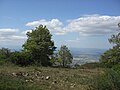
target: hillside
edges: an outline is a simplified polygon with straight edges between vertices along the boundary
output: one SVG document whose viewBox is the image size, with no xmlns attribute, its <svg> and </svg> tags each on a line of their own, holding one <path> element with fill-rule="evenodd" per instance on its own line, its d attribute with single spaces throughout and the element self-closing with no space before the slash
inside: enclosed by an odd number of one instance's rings
<svg viewBox="0 0 120 90">
<path fill-rule="evenodd" d="M 88 86 L 92 81 L 91 82 L 91 78 L 100 74 L 104 71 L 103 70 L 99 68 L 93 69 L 79 69 L 61 68 L 43 67 L 20 67 L 12 65 L 10 67 L 9 64 L 6 68 L 6 66 L 0 66 L 0 80 L 1 78 L 0 85 L 0 89 L 3 88 L 5 89 L 3 90 L 9 90 L 10 87 L 11 89 L 12 90 L 18 90 L 19 87 L 19 90 L 23 90 L 22 89 L 26 90 L 30 89 L 28 90 L 87 90 Z"/>
</svg>

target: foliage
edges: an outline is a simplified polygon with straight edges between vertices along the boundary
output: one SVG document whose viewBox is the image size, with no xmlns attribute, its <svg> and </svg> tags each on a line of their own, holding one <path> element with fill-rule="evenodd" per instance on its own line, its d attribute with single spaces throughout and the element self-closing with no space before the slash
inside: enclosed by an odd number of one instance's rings
<svg viewBox="0 0 120 90">
<path fill-rule="evenodd" d="M 118 64 L 114 66 L 111 68 L 116 71 L 120 71 L 120 64 Z"/>
<path fill-rule="evenodd" d="M 30 52 L 32 56 L 32 58 L 34 61 L 34 63 L 45 66 L 50 65 L 50 58 L 49 58 L 52 54 L 53 56 L 53 52 L 56 48 L 54 45 L 54 43 L 51 39 L 52 36 L 49 31 L 46 27 L 47 26 L 40 25 L 39 27 L 35 27 L 37 28 L 31 31 L 33 32 L 28 32 L 27 35 L 28 39 L 27 40 L 23 46 L 24 50 Z"/>
<path fill-rule="evenodd" d="M 112 67 L 112 66 L 117 64 L 120 63 L 120 48 L 118 46 L 114 46 L 113 48 L 108 50 L 101 56 L 100 61 L 102 63 L 103 63 L 108 67 Z"/>
<path fill-rule="evenodd" d="M 5 82 L 2 87 L 5 87 L 6 84 L 11 85 L 8 87 L 14 87 L 15 85 L 17 89 L 19 86 L 24 87 L 26 85 L 27 88 L 29 84 L 30 88 L 35 87 L 33 90 L 87 90 L 88 86 L 88 84 L 92 84 L 90 83 L 92 82 L 90 78 L 91 78 L 99 73 L 103 72 L 103 69 L 79 69 L 67 68 L 63 68 L 41 67 L 32 66 L 26 67 L 20 67 L 16 65 L 12 66 L 14 65 L 8 64 L 10 65 L 0 67 L 0 72 L 3 73 L 0 77 L 0 78 L 2 77 L 8 80 L 1 80 L 0 82 Z M 24 85 L 16 85 L 20 82 L 24 83 L 22 84 Z M 46 80 L 47 75 L 48 76 L 51 78 L 48 80 Z M 14 76 L 13 73 L 16 75 L 18 76 Z M 0 89 L 0 90 L 4 90 L 5 89 Z M 30 90 L 32 89 L 28 89 L 26 90 Z M 5 76 L 6 74 L 7 76 L 7 77 Z M 25 90 L 27 89 L 22 89 Z"/>
<path fill-rule="evenodd" d="M 8 48 L 1 48 L 0 51 L 0 59 L 6 59 L 10 56 L 11 52 Z"/>
<path fill-rule="evenodd" d="M 116 45 L 112 47 L 114 48 L 108 50 L 101 56 L 100 61 L 100 62 L 104 64 L 108 67 L 112 67 L 112 66 L 117 64 L 120 63 L 120 32 L 116 35 L 112 35 L 110 39 L 109 38 L 109 42 L 114 44 Z M 120 28 L 120 24 L 119 26 L 120 22 L 118 25 Z"/>
<path fill-rule="evenodd" d="M 93 69 L 98 68 L 102 68 L 106 67 L 102 64 L 98 62 L 90 62 L 92 63 L 87 63 L 82 65 L 76 66 L 76 68 L 87 69 Z"/>
<path fill-rule="evenodd" d="M 90 80 L 92 81 L 90 85 L 89 86 L 90 88 L 88 89 L 93 90 L 119 90 L 120 88 L 120 71 L 119 71 L 112 69 L 107 69 L 105 72 L 105 74 L 96 76 L 92 79 L 94 80 Z"/>
<path fill-rule="evenodd" d="M 11 54 L 11 51 L 7 48 L 1 48 L 0 51 L 0 65 L 5 64 L 8 60 Z"/>
<path fill-rule="evenodd" d="M 58 59 L 60 63 L 60 66 L 61 64 L 64 68 L 65 67 L 72 63 L 73 57 L 71 53 L 70 52 L 70 51 L 67 46 L 63 45 L 63 47 L 62 45 L 59 51 L 59 59 Z"/>
<path fill-rule="evenodd" d="M 17 77 L 13 77 L 13 76 L 0 73 L 0 80 L 1 78 L 0 83 L 0 90 L 35 90 L 35 88 L 30 86 L 29 85 L 29 84 L 25 82 L 25 80 Z"/>
<path fill-rule="evenodd" d="M 120 47 L 120 32 L 116 35 L 112 35 L 110 39 L 108 39 L 110 43 L 116 44 L 115 45 Z M 118 26 L 120 30 L 120 23 L 118 23 Z"/>
<path fill-rule="evenodd" d="M 24 66 L 30 65 L 33 61 L 32 61 L 30 53 L 22 51 L 23 52 L 12 52 L 10 58 L 11 62 L 17 65 Z"/>
</svg>

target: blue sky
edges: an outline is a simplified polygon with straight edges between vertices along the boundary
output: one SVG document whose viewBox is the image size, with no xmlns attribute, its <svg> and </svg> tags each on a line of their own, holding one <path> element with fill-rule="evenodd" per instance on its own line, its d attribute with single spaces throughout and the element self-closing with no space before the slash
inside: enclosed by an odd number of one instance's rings
<svg viewBox="0 0 120 90">
<path fill-rule="evenodd" d="M 111 45 L 109 44 L 108 39 L 113 33 L 116 33 L 117 25 L 120 21 L 120 0 L 0 0 L 0 43 L 1 41 L 0 47 L 17 48 L 21 47 L 21 45 L 26 41 L 26 35 L 24 34 L 34 28 L 40 24 L 46 25 L 52 34 L 56 46 L 59 47 L 64 44 L 70 47 L 85 48 L 110 48 Z"/>
</svg>

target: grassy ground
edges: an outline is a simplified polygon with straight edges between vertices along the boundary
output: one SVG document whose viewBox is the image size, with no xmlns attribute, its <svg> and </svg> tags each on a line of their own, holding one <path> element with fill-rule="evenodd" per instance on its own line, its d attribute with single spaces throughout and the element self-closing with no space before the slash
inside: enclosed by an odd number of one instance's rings
<svg viewBox="0 0 120 90">
<path fill-rule="evenodd" d="M 5 66 L 0 66 L 0 82 L 1 86 L 0 90 L 3 88 L 2 90 L 35 90 L 86 90 L 90 87 L 87 86 L 92 82 L 91 79 L 92 78 L 95 76 L 99 75 L 99 74 L 103 73 L 103 69 L 99 68 L 89 69 L 79 69 L 61 68 L 43 67 L 31 67 L 33 66 L 27 67 L 20 67 L 12 65 L 3 65 Z M 14 88 L 15 87 L 17 88 Z"/>
</svg>

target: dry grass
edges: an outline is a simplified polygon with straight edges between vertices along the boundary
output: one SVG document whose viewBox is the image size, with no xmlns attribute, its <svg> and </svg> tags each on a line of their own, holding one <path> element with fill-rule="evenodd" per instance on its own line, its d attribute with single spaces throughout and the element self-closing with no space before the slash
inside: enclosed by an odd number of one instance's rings
<svg viewBox="0 0 120 90">
<path fill-rule="evenodd" d="M 27 67 L 20 67 L 12 65 L 8 66 L 4 65 L 6 66 L 0 66 L 0 73 L 9 74 L 14 76 L 15 77 L 19 77 L 24 78 L 25 82 L 32 86 L 38 87 L 34 90 L 87 90 L 88 86 L 91 82 L 91 79 L 92 77 L 100 74 L 103 73 L 103 69 L 99 68 L 91 69 L 77 69 L 63 68 L 59 68 L 43 67 L 31 67 L 33 66 Z"/>
</svg>

